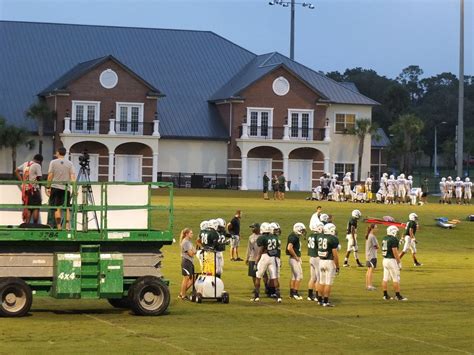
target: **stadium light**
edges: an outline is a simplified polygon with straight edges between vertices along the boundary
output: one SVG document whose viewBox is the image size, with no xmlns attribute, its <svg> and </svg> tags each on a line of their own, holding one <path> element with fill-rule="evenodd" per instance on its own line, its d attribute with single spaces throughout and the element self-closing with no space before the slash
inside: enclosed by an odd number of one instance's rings
<svg viewBox="0 0 474 355">
<path fill-rule="evenodd" d="M 291 12 L 290 35 L 290 59 L 294 60 L 294 44 L 295 24 L 295 7 L 296 5 L 300 5 L 305 8 L 311 9 L 315 9 L 315 7 L 312 3 L 306 2 L 297 2 L 294 0 L 289 1 L 277 0 L 273 0 L 268 3 L 268 4 L 272 6 L 276 5 L 280 5 L 283 7 L 289 7 L 291 4 Z"/>
</svg>

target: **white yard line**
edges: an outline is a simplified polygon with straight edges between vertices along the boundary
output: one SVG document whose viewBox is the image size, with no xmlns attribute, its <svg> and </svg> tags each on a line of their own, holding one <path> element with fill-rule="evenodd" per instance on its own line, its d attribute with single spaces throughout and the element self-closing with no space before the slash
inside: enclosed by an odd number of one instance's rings
<svg viewBox="0 0 474 355">
<path fill-rule="evenodd" d="M 181 347 L 164 341 L 159 339 L 146 336 L 138 332 L 128 328 L 123 327 L 114 323 L 97 317 L 89 314 L 86 314 L 85 316 L 94 320 L 122 330 L 126 332 L 151 341 L 164 345 L 179 351 L 183 353 L 190 354 L 196 354 Z"/>
<path fill-rule="evenodd" d="M 289 312 L 309 317 L 323 320 L 345 326 L 361 330 L 375 333 L 384 335 L 388 337 L 396 337 L 400 339 L 407 340 L 430 346 L 435 347 L 446 350 L 464 353 L 467 354 L 471 354 L 470 352 L 463 350 L 442 345 L 425 341 L 411 337 L 405 336 L 400 335 L 363 327 L 346 322 L 336 320 L 321 316 L 319 316 L 302 312 L 292 309 L 288 308 L 284 308 L 284 306 L 280 305 L 277 306 L 263 303 L 264 302 L 258 302 L 259 305 L 282 311 L 283 312 Z M 246 299 L 237 297 L 233 297 L 242 301 L 249 301 Z M 324 308 L 319 306 L 317 307 L 322 309 Z"/>
</svg>

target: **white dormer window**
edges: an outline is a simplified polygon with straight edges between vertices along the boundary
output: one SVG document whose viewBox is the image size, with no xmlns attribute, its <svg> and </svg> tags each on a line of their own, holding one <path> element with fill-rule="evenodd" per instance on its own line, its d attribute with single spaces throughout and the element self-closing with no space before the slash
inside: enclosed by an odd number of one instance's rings
<svg viewBox="0 0 474 355">
<path fill-rule="evenodd" d="M 72 101 L 72 112 L 71 129 L 72 133 L 80 133 L 99 134 L 100 107 L 100 102 L 96 101 Z"/>
<path fill-rule="evenodd" d="M 117 102 L 117 106 L 116 127 L 116 134 L 124 134 L 143 135 L 143 131 L 144 103 L 133 103 Z"/>
</svg>

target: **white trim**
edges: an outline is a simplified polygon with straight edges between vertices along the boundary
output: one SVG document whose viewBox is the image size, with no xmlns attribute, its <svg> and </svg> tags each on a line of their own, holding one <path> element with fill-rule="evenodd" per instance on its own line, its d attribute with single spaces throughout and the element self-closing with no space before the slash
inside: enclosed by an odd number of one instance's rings
<svg viewBox="0 0 474 355">
<path fill-rule="evenodd" d="M 109 68 L 108 68 L 101 72 L 101 73 L 99 76 L 99 81 L 102 87 L 103 87 L 106 89 L 111 89 L 117 86 L 119 79 L 118 74 L 113 70 Z M 110 73 L 115 76 L 115 80 L 112 85 L 108 85 L 103 82 L 103 75 Z"/>
<path fill-rule="evenodd" d="M 288 112 L 287 115 L 288 119 L 289 137 L 290 140 L 313 140 L 314 116 L 314 109 L 306 109 L 288 108 Z M 300 133 L 302 132 L 302 115 L 301 114 L 305 113 L 309 113 L 308 132 L 308 137 L 300 137 Z M 295 113 L 299 114 L 298 121 L 298 137 L 291 136 L 292 120 L 291 113 Z"/>
<path fill-rule="evenodd" d="M 116 134 L 121 134 L 119 135 L 127 134 L 131 134 L 136 133 L 131 131 L 131 112 L 128 108 L 135 107 L 139 106 L 138 129 L 137 133 L 140 135 L 143 135 L 144 110 L 144 103 L 138 102 L 116 102 L 116 111 L 115 119 L 116 125 L 115 130 Z M 127 127 L 127 131 L 120 130 L 120 107 L 127 107 Z"/>
<path fill-rule="evenodd" d="M 333 113 L 333 133 L 338 134 L 344 134 L 344 132 L 338 131 L 336 131 L 336 115 L 339 114 L 350 115 L 354 115 L 355 117 L 354 125 L 355 123 L 359 117 L 359 116 L 358 112 L 353 112 L 347 111 L 349 112 L 342 111 L 338 111 Z"/>
<path fill-rule="evenodd" d="M 96 122 L 100 121 L 100 106 L 101 102 L 99 101 L 72 100 L 71 103 L 72 106 L 71 111 L 71 128 L 70 126 L 71 133 L 81 133 L 98 134 L 100 125 L 99 122 L 96 127 Z M 89 131 L 88 129 L 78 130 L 75 127 L 76 120 L 76 105 L 96 105 L 96 110 L 94 120 L 94 130 Z M 87 129 L 87 110 L 84 110 L 83 123 Z"/>
<path fill-rule="evenodd" d="M 266 137 L 259 134 L 255 135 L 250 135 L 251 129 L 251 121 L 250 123 L 251 116 L 251 112 L 257 112 L 258 116 L 257 117 L 257 127 L 261 127 L 261 112 L 265 112 L 269 113 L 268 122 L 268 135 L 266 139 L 272 139 L 273 137 L 272 126 L 273 128 L 273 114 L 274 108 L 256 107 L 247 107 L 247 118 L 248 134 L 249 138 L 255 139 L 256 138 L 264 138 Z"/>
</svg>

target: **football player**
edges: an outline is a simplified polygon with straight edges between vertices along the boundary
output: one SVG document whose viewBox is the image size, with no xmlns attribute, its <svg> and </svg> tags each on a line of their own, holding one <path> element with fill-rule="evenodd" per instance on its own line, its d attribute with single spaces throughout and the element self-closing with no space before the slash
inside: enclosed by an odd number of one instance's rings
<svg viewBox="0 0 474 355">
<path fill-rule="evenodd" d="M 306 234 L 306 229 L 303 223 L 297 222 L 293 227 L 293 231 L 288 237 L 286 249 L 286 253 L 289 257 L 289 263 L 291 271 L 290 288 L 290 298 L 293 298 L 297 300 L 302 300 L 303 298 L 299 294 L 299 287 L 303 276 L 301 256 L 301 244 L 300 237 Z"/>
<path fill-rule="evenodd" d="M 444 177 L 443 176 L 439 184 L 440 194 L 440 198 L 439 203 L 443 203 L 443 204 L 447 202 L 447 195 L 446 182 L 446 178 Z"/>
<path fill-rule="evenodd" d="M 318 303 L 325 307 L 334 307 L 329 301 L 329 297 L 331 292 L 331 288 L 335 277 L 339 272 L 339 263 L 338 248 L 339 242 L 336 236 L 336 225 L 329 223 L 324 226 L 323 230 L 324 234 L 318 237 L 318 254 L 320 258 L 319 266 L 320 274 L 320 285 L 321 293 L 318 297 Z"/>
<path fill-rule="evenodd" d="M 278 303 L 282 302 L 279 289 L 280 260 L 281 242 L 277 236 L 270 233 L 272 229 L 270 223 L 264 222 L 260 226 L 261 235 L 257 238 L 257 245 L 259 248 L 259 252 L 257 258 L 257 268 L 255 284 L 254 296 L 251 300 L 255 302 L 259 301 L 260 285 L 261 279 L 268 270 L 270 281 L 275 288 L 276 298 Z"/>
<path fill-rule="evenodd" d="M 472 183 L 469 178 L 470 177 L 466 177 L 465 180 L 464 184 L 463 182 L 464 196 L 464 203 L 469 205 L 472 197 Z"/>
<path fill-rule="evenodd" d="M 217 231 L 218 227 L 218 222 L 215 218 L 208 221 L 208 228 L 204 232 L 200 234 L 197 244 L 204 250 L 202 252 L 203 264 L 206 257 L 206 254 L 210 252 L 214 252 L 219 240 L 219 235 Z M 217 262 L 216 261 L 215 268 L 216 276 L 218 276 L 218 271 L 221 271 Z"/>
<path fill-rule="evenodd" d="M 417 230 L 417 223 L 418 217 L 416 213 L 409 213 L 409 220 L 406 225 L 405 231 L 404 242 L 404 246 L 402 251 L 400 255 L 400 260 L 409 250 L 411 251 L 414 263 L 414 266 L 421 266 L 423 265 L 417 261 L 416 254 L 417 251 L 416 246 L 417 243 L 415 235 Z"/>
<path fill-rule="evenodd" d="M 196 253 L 196 254 L 202 271 L 203 267 L 203 260 L 204 256 L 202 248 L 202 237 L 204 233 L 208 231 L 209 225 L 209 221 L 205 220 L 200 223 L 200 229 L 199 236 L 196 242 L 198 249 Z"/>
<path fill-rule="evenodd" d="M 383 173 L 382 177 L 380 179 L 380 183 L 379 190 L 382 198 L 381 203 L 385 202 L 385 200 L 387 193 L 387 187 L 388 175 L 387 173 Z"/>
<path fill-rule="evenodd" d="M 343 180 L 343 185 L 344 197 L 346 201 L 352 201 L 351 181 L 351 173 L 349 172 L 347 172 L 344 177 Z"/>
<path fill-rule="evenodd" d="M 400 278 L 401 262 L 398 250 L 398 240 L 396 237 L 399 229 L 395 226 L 389 226 L 387 229 L 387 235 L 383 238 L 382 243 L 383 267 L 383 280 L 382 284 L 383 294 L 383 299 L 388 300 L 393 299 L 388 293 L 387 287 L 389 280 L 392 280 L 394 290 L 396 294 L 396 300 L 403 301 L 408 300 L 400 294 Z"/>
<path fill-rule="evenodd" d="M 457 204 L 461 204 L 462 203 L 463 189 L 463 183 L 460 178 L 461 177 L 456 177 L 456 181 L 454 183 L 455 191 L 455 195 Z"/>
<path fill-rule="evenodd" d="M 394 202 L 395 194 L 396 182 L 395 177 L 394 175 L 390 175 L 389 179 L 387 181 L 387 193 L 385 203 L 388 204 L 393 204 Z"/>
<path fill-rule="evenodd" d="M 217 218 L 218 226 L 217 228 L 218 238 L 217 242 L 215 246 L 216 256 L 216 273 L 219 278 L 223 272 L 224 262 L 224 253 L 227 242 L 232 236 L 226 232 L 226 221 L 222 218 Z"/>
<path fill-rule="evenodd" d="M 450 204 L 452 203 L 453 192 L 454 188 L 454 183 L 451 176 L 448 176 L 446 183 L 447 197 L 447 203 Z"/>
<path fill-rule="evenodd" d="M 318 222 L 310 227 L 311 233 L 308 237 L 308 252 L 310 268 L 310 278 L 308 284 L 308 292 L 307 301 L 318 301 L 318 297 L 320 292 L 320 287 L 319 282 L 320 278 L 319 261 L 317 240 L 323 233 L 323 229 L 324 225 L 320 222 Z"/>
<path fill-rule="evenodd" d="M 406 193 L 407 195 L 406 186 L 406 181 L 404 173 L 400 174 L 400 175 L 397 180 L 398 196 L 398 201 L 400 204 L 406 202 Z"/>
<path fill-rule="evenodd" d="M 366 201 L 369 202 L 372 200 L 372 183 L 373 183 L 372 179 L 372 175 L 369 175 L 365 181 L 365 185 Z"/>
<path fill-rule="evenodd" d="M 357 233 L 357 227 L 358 221 L 361 216 L 361 212 L 358 210 L 353 210 L 349 221 L 347 227 L 347 233 L 346 237 L 347 241 L 347 249 L 344 261 L 344 267 L 349 267 L 348 260 L 350 253 L 353 252 L 358 266 L 363 268 L 363 264 L 359 260 L 358 256 Z"/>
<path fill-rule="evenodd" d="M 255 287 L 256 275 L 256 260 L 258 253 L 257 240 L 260 234 L 260 223 L 255 223 L 250 226 L 252 230 L 252 234 L 248 237 L 248 244 L 246 257 L 245 262 L 248 267 L 248 276 L 252 277 L 254 287 Z"/>
</svg>

